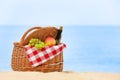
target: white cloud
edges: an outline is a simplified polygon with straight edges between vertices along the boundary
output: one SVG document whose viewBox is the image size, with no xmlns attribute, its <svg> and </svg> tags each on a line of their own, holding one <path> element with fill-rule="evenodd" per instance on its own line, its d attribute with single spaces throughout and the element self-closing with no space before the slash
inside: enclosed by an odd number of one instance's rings
<svg viewBox="0 0 120 80">
<path fill-rule="evenodd" d="M 118 3 L 120 3 L 116 0 L 58 0 L 37 0 L 5 0 L 0 3 L 0 24 L 13 24 L 17 25 L 22 24 L 26 24 L 45 25 L 43 24 L 50 25 L 120 25 L 120 7 Z"/>
</svg>

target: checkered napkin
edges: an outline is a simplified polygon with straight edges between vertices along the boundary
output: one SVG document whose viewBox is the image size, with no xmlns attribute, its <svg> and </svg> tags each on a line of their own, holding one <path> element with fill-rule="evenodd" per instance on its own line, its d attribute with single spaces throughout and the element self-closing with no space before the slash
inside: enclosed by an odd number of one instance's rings
<svg viewBox="0 0 120 80">
<path fill-rule="evenodd" d="M 44 63 L 49 60 L 54 58 L 56 56 L 60 54 L 66 46 L 64 43 L 61 43 L 61 44 L 53 46 L 46 46 L 46 47 L 39 50 L 34 47 L 31 47 L 27 45 L 24 47 L 26 51 L 27 56 L 33 68 L 34 67 L 35 67 Z"/>
</svg>

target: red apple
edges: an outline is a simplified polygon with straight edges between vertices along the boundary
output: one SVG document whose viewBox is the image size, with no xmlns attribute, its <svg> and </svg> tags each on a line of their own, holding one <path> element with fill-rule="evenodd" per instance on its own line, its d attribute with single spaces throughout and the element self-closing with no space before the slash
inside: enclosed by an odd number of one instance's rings
<svg viewBox="0 0 120 80">
<path fill-rule="evenodd" d="M 52 37 L 47 37 L 45 40 L 45 44 L 49 45 L 47 46 L 52 46 L 56 44 L 56 40 Z"/>
</svg>

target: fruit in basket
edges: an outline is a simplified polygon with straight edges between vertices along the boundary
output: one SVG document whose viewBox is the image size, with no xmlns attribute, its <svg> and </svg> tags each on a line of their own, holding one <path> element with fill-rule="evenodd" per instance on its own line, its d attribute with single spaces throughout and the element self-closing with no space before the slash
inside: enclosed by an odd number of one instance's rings
<svg viewBox="0 0 120 80">
<path fill-rule="evenodd" d="M 40 40 L 36 38 L 32 38 L 29 42 L 29 44 L 27 45 L 31 46 L 35 46 L 35 44 L 39 44 L 41 41 Z"/>
<path fill-rule="evenodd" d="M 37 44 L 36 43 L 35 48 L 40 49 L 44 48 L 45 46 L 44 42 L 43 44 L 39 43 L 41 44 Z"/>
<path fill-rule="evenodd" d="M 47 45 L 45 43 L 40 40 L 36 38 L 32 38 L 29 42 L 28 46 L 29 44 L 29 46 L 33 46 L 38 49 L 41 49 L 45 47 Z"/>
<path fill-rule="evenodd" d="M 56 44 L 56 40 L 52 37 L 47 37 L 45 40 L 45 44 L 49 46 L 52 46 Z"/>
<path fill-rule="evenodd" d="M 35 48 L 40 49 L 41 49 L 41 47 L 38 43 L 37 45 L 36 43 Z"/>
</svg>

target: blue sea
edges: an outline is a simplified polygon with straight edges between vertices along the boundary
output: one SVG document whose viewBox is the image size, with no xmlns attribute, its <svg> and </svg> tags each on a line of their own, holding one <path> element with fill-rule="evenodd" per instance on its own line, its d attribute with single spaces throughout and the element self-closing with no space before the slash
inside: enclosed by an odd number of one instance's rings
<svg viewBox="0 0 120 80">
<path fill-rule="evenodd" d="M 62 38 L 62 42 L 66 44 L 67 46 L 66 50 L 65 48 L 64 51 L 64 71 L 68 71 L 85 72 L 107 72 L 116 73 L 120 73 L 120 27 L 116 26 L 76 26 L 72 25 L 74 26 L 63 26 Z M 18 25 L 11 26 L 13 25 L 3 26 L 1 24 L 0 29 L 0 67 L 0 71 L 12 71 L 11 66 L 11 59 L 13 47 L 13 42 L 19 42 L 21 38 L 25 31 L 32 27 L 31 25 Z"/>
</svg>

